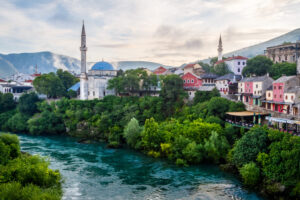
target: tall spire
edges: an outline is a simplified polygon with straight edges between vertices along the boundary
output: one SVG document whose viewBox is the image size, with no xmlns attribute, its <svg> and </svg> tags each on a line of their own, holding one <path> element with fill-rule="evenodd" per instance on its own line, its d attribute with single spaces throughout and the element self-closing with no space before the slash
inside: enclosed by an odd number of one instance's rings
<svg viewBox="0 0 300 200">
<path fill-rule="evenodd" d="M 80 85 L 80 98 L 81 100 L 85 100 L 88 99 L 88 77 L 86 71 L 86 54 L 87 50 L 86 43 L 86 35 L 85 31 L 84 20 L 83 22 L 81 36 L 81 45 L 80 49 L 81 53 L 81 68 Z"/>
<path fill-rule="evenodd" d="M 86 36 L 85 31 L 84 21 L 83 19 L 82 32 L 81 36 Z"/>
<path fill-rule="evenodd" d="M 218 47 L 217 51 L 218 49 L 218 61 L 222 60 L 222 56 L 223 48 L 221 34 L 220 34 Z"/>
</svg>

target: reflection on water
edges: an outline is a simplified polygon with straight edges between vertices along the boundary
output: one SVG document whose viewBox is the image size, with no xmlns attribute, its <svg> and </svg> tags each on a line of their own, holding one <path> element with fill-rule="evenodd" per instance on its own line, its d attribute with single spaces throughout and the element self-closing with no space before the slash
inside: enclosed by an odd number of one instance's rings
<svg viewBox="0 0 300 200">
<path fill-rule="evenodd" d="M 240 182 L 229 174 L 221 172 L 216 166 L 210 165 L 193 166 L 186 168 L 181 168 L 167 162 L 147 157 L 137 152 L 126 149 L 109 149 L 105 148 L 105 144 L 78 144 L 75 139 L 67 137 L 56 136 L 46 137 L 30 136 L 21 134 L 20 137 L 22 150 L 34 154 L 39 154 L 48 157 L 51 162 L 51 168 L 60 170 L 64 178 L 64 199 L 103 199 L 107 200 L 114 199 L 196 199 L 201 200 L 220 199 L 224 200 L 231 199 L 247 199 L 252 200 L 263 199 L 255 194 L 242 189 Z"/>
</svg>

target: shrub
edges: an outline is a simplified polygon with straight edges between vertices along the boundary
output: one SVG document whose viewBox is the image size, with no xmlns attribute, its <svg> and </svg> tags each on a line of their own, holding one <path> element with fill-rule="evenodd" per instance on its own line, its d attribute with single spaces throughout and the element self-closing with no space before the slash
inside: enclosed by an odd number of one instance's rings
<svg viewBox="0 0 300 200">
<path fill-rule="evenodd" d="M 123 133 L 125 138 L 128 145 L 133 148 L 138 149 L 140 145 L 138 144 L 141 138 L 141 133 L 142 129 L 139 125 L 138 121 L 134 118 L 132 118 L 125 128 Z"/>
<path fill-rule="evenodd" d="M 243 166 L 239 171 L 242 177 L 245 184 L 249 186 L 254 186 L 259 182 L 260 178 L 260 170 L 258 166 L 253 162 L 250 162 L 250 163 L 243 165 Z"/>
</svg>

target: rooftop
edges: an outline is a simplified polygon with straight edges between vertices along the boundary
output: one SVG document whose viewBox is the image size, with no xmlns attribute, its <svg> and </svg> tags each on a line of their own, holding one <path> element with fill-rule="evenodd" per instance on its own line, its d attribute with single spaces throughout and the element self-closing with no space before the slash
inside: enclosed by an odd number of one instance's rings
<svg viewBox="0 0 300 200">
<path fill-rule="evenodd" d="M 115 70 L 113 66 L 109 63 L 104 61 L 100 61 L 102 62 L 98 62 L 92 66 L 91 70 L 98 70 L 107 71 L 111 71 Z"/>
</svg>

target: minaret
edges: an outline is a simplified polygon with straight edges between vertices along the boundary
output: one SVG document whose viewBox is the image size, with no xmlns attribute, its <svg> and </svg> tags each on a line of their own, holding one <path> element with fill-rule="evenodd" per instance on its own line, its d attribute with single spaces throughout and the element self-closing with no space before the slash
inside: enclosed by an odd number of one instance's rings
<svg viewBox="0 0 300 200">
<path fill-rule="evenodd" d="M 300 78 L 300 55 L 297 60 L 297 74 Z"/>
<path fill-rule="evenodd" d="M 83 100 L 87 100 L 88 98 L 88 79 L 86 71 L 86 53 L 87 49 L 86 44 L 86 36 L 84 22 L 83 23 L 81 37 L 81 45 L 80 49 L 81 53 L 81 67 L 80 84 L 80 99 Z"/>
<path fill-rule="evenodd" d="M 218 49 L 218 61 L 221 61 L 222 59 L 222 50 L 223 52 L 222 39 L 220 34 L 219 42 L 218 47 L 217 51 Z"/>
</svg>

